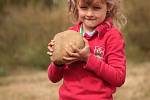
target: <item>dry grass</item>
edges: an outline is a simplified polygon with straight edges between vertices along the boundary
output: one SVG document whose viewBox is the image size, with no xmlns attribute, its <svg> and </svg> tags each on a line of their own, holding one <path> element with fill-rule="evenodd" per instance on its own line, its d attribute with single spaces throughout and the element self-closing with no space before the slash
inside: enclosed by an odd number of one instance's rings
<svg viewBox="0 0 150 100">
<path fill-rule="evenodd" d="M 129 64 L 127 68 L 127 78 L 125 83 L 124 86 L 119 89 L 118 90 L 117 94 L 115 96 L 116 100 L 150 100 L 150 82 L 149 78 L 150 74 L 149 72 L 150 68 L 150 62 L 148 63 L 147 61 L 147 63 L 136 65 L 138 64 Z"/>
<path fill-rule="evenodd" d="M 58 88 L 58 84 L 53 84 L 48 81 L 46 71 L 33 71 L 25 72 L 21 71 L 24 73 L 19 74 L 15 74 L 11 76 L 9 76 L 5 78 L 1 78 L 0 81 L 0 96 L 0 100 L 56 100 L 57 98 L 57 92 L 56 92 Z"/>
<path fill-rule="evenodd" d="M 58 89 L 61 83 L 54 84 L 48 81 L 47 76 L 47 72 L 45 71 L 39 71 L 29 70 L 31 71 L 25 70 L 27 71 L 21 70 L 22 71 L 18 70 L 20 71 L 10 76 L 0 78 L 0 100 L 57 100 L 58 98 Z M 148 63 L 138 64 L 140 65 L 134 64 L 132 63 L 128 64 L 127 71 L 127 78 L 125 84 L 120 88 L 118 88 L 118 90 L 114 97 L 115 97 L 115 100 L 150 100 L 150 82 L 149 78 L 150 74 L 149 72 L 150 68 L 150 62 L 146 62 Z"/>
<path fill-rule="evenodd" d="M 0 66 L 15 66 L 20 65 L 29 66 L 40 67 L 45 66 L 49 63 L 47 53 L 46 55 L 47 49 L 47 45 L 48 43 L 53 37 L 56 33 L 66 30 L 68 26 L 68 20 L 66 16 L 65 9 L 61 8 L 50 9 L 41 7 L 40 6 L 34 7 L 30 4 L 29 6 L 21 8 L 15 7 L 5 7 L 5 11 L 6 15 L 1 18 L 0 19 Z M 11 50 L 9 50 L 10 48 L 11 46 Z"/>
</svg>

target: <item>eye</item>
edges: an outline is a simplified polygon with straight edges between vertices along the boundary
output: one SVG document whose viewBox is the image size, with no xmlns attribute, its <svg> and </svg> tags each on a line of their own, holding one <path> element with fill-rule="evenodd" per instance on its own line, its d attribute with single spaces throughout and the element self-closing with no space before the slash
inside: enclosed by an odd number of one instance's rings
<svg viewBox="0 0 150 100">
<path fill-rule="evenodd" d="M 102 8 L 100 7 L 93 7 L 94 10 L 100 10 Z"/>
<path fill-rule="evenodd" d="M 80 6 L 80 9 L 86 10 L 88 7 L 84 6 Z"/>
</svg>

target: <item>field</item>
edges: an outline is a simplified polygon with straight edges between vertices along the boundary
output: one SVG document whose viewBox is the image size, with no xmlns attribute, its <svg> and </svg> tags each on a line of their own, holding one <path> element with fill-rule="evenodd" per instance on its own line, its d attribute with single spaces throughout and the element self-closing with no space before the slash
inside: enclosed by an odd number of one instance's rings
<svg viewBox="0 0 150 100">
<path fill-rule="evenodd" d="M 27 70 L 20 69 L 16 71 L 11 75 L 5 77 L 1 77 L 0 80 L 0 100 L 58 100 L 58 89 L 61 83 L 61 82 L 55 84 L 50 82 L 47 77 L 47 72 L 45 71 L 43 71 Z M 149 79 L 150 73 L 149 74 L 150 66 L 150 62 L 144 62 L 146 63 L 139 64 L 129 63 L 127 67 L 127 76 L 125 84 L 120 88 L 118 88 L 118 90 L 114 96 L 115 100 L 150 100 L 150 77 Z"/>
</svg>

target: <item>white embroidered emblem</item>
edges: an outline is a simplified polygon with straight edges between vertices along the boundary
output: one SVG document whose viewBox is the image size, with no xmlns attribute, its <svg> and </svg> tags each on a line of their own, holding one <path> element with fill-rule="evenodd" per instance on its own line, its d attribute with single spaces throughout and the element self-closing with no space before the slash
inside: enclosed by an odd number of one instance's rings
<svg viewBox="0 0 150 100">
<path fill-rule="evenodd" d="M 96 46 L 95 45 L 94 51 L 94 55 L 95 53 L 96 57 L 102 59 L 104 54 L 104 49 L 102 47 Z"/>
</svg>

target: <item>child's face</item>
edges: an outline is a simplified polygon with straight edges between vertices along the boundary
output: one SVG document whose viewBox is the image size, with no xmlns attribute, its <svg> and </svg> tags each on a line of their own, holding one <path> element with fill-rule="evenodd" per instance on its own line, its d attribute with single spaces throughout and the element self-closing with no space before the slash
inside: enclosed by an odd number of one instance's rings
<svg viewBox="0 0 150 100">
<path fill-rule="evenodd" d="M 85 1 L 89 1 L 87 0 L 79 0 L 77 10 L 78 8 L 78 16 L 79 22 L 83 22 L 83 26 L 88 29 L 91 30 L 92 30 L 99 24 L 104 21 L 104 20 L 106 16 L 107 9 L 107 5 L 104 1 L 103 3 L 102 0 L 92 0 L 92 2 L 82 2 Z"/>
</svg>

